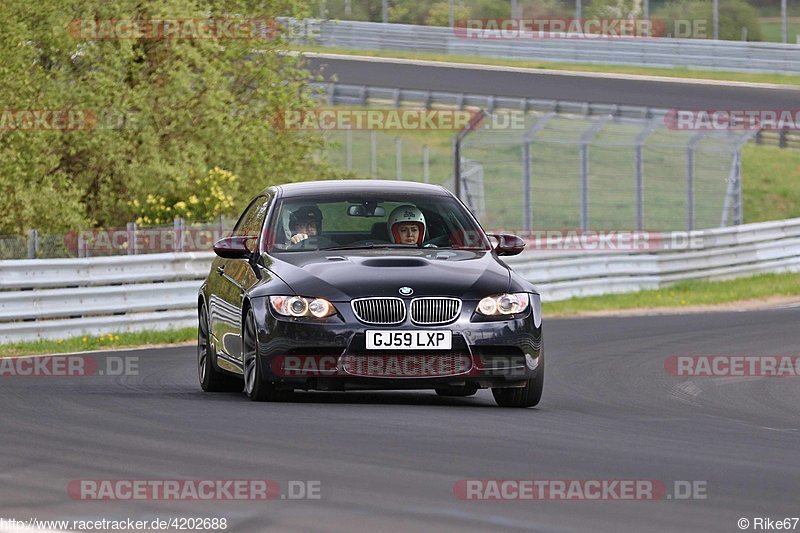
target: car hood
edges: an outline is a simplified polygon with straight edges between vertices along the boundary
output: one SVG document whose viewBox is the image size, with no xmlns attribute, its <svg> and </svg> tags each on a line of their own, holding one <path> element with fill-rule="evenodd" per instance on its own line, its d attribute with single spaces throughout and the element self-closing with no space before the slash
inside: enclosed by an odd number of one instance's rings
<svg viewBox="0 0 800 533">
<path fill-rule="evenodd" d="M 489 294 L 509 291 L 510 269 L 489 251 L 424 249 L 417 250 L 375 249 L 371 250 L 312 252 L 293 252 L 277 254 L 270 257 L 269 270 L 288 284 L 296 294 L 312 297 L 323 297 L 333 301 L 348 301 L 354 298 L 373 296 L 399 296 L 400 287 L 409 287 L 413 289 L 413 296 L 455 296 L 466 300 L 479 299 Z"/>
</svg>

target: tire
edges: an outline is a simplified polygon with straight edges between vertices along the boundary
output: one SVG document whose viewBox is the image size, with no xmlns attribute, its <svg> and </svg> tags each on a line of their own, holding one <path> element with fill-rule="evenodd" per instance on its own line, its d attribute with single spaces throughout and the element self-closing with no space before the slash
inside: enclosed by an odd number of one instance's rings
<svg viewBox="0 0 800 533">
<path fill-rule="evenodd" d="M 250 400 L 259 402 L 270 401 L 284 401 L 290 397 L 291 391 L 276 389 L 273 384 L 267 381 L 264 377 L 260 362 L 255 316 L 251 308 L 246 316 L 242 329 L 244 372 L 244 390 Z"/>
<path fill-rule="evenodd" d="M 441 388 L 436 388 L 435 390 L 436 394 L 440 396 L 453 397 L 467 397 L 476 394 L 478 387 L 476 386 L 463 386 L 465 387 Z"/>
<path fill-rule="evenodd" d="M 206 392 L 241 392 L 243 387 L 243 383 L 241 379 L 223 373 L 216 368 L 213 359 L 214 350 L 210 342 L 210 332 L 207 309 L 204 305 L 200 305 L 198 312 L 198 332 L 197 353 L 198 375 L 201 387 Z"/>
<path fill-rule="evenodd" d="M 492 388 L 492 393 L 497 404 L 501 407 L 511 407 L 524 408 L 536 406 L 540 402 L 543 390 L 544 372 L 544 358 L 537 370 L 537 375 L 532 379 L 528 380 L 525 386 L 521 388 Z"/>
</svg>

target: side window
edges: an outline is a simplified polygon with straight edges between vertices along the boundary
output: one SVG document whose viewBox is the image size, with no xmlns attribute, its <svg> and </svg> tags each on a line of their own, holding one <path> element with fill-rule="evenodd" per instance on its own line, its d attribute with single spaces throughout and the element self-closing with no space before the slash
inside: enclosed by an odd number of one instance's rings
<svg viewBox="0 0 800 533">
<path fill-rule="evenodd" d="M 246 235 L 258 236 L 264 221 L 269 204 L 269 198 L 264 196 L 260 196 L 251 203 L 240 218 L 233 230 L 233 236 L 248 236 Z"/>
</svg>

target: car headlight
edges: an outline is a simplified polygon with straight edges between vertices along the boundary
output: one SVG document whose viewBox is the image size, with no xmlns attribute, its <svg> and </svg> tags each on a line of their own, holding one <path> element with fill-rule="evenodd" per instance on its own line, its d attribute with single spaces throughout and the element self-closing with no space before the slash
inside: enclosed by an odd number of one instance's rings
<svg viewBox="0 0 800 533">
<path fill-rule="evenodd" d="M 526 293 L 512 293 L 508 294 L 493 295 L 483 298 L 479 303 L 477 307 L 478 313 L 487 316 L 494 316 L 511 315 L 523 312 L 529 307 L 529 295 Z"/>
<path fill-rule="evenodd" d="M 332 303 L 322 298 L 309 298 L 298 296 L 270 296 L 269 300 L 272 307 L 279 315 L 294 317 L 303 317 L 326 318 L 336 313 L 336 310 Z"/>
</svg>

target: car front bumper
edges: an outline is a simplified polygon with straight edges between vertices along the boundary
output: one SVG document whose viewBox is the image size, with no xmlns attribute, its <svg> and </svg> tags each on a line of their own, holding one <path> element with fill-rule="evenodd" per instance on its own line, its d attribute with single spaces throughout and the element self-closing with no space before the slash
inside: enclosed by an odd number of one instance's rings
<svg viewBox="0 0 800 533">
<path fill-rule="evenodd" d="M 257 316 L 263 317 L 258 327 L 259 363 L 264 377 L 280 388 L 331 390 L 403 389 L 521 387 L 543 370 L 542 322 L 534 319 L 533 305 L 525 313 L 503 320 L 485 321 L 475 315 L 476 302 L 464 301 L 461 312 L 456 321 L 446 325 L 418 326 L 409 322 L 391 327 L 366 325 L 357 320 L 348 303 L 334 302 L 338 314 L 321 321 L 285 317 L 275 314 L 265 298 L 252 301 Z M 453 347 L 449 350 L 366 350 L 366 331 L 375 329 L 413 331 L 451 330 Z"/>
</svg>

